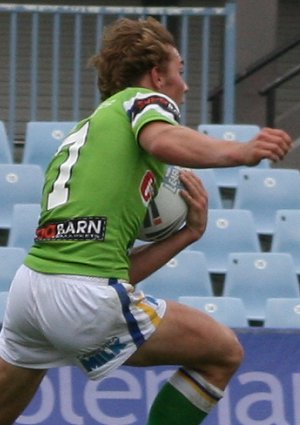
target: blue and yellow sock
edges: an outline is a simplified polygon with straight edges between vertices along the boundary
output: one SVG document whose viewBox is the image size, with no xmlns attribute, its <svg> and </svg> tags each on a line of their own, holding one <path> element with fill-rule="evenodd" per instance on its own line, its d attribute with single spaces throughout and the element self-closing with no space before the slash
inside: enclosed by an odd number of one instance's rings
<svg viewBox="0 0 300 425">
<path fill-rule="evenodd" d="M 209 383 L 198 373 L 190 369 L 180 368 L 164 386 L 158 394 L 151 408 L 148 421 L 148 425 L 199 425 L 205 418 L 210 411 L 223 396 L 223 391 Z"/>
</svg>

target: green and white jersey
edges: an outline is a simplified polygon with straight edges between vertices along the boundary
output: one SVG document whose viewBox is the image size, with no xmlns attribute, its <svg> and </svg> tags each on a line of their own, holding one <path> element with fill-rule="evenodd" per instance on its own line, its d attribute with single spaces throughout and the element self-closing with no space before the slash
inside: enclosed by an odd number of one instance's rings
<svg viewBox="0 0 300 425">
<path fill-rule="evenodd" d="M 133 244 L 145 215 L 147 206 L 151 198 L 157 191 L 165 173 L 166 166 L 141 148 L 138 142 L 139 132 L 144 125 L 152 121 L 165 121 L 176 126 L 179 118 L 178 106 L 167 96 L 140 88 L 128 88 L 103 102 L 90 117 L 80 122 L 75 129 L 64 141 L 49 165 L 46 174 L 42 200 L 42 210 L 34 244 L 25 260 L 25 264 L 35 270 L 46 273 L 70 274 L 128 279 L 128 250 Z"/>
</svg>

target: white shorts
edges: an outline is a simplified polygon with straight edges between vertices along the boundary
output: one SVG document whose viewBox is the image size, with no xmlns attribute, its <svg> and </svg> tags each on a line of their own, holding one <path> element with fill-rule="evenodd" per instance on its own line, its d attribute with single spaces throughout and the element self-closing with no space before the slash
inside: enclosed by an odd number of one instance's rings
<svg viewBox="0 0 300 425">
<path fill-rule="evenodd" d="M 67 275 L 55 275 L 38 273 L 25 266 L 21 266 L 12 283 L 0 338 L 0 356 L 8 362 L 18 366 L 41 369 L 66 365 L 78 365 L 92 379 L 101 379 L 109 372 L 121 365 L 135 352 L 140 345 L 152 335 L 164 314 L 166 307 L 165 301 L 145 296 L 142 291 L 135 291 L 132 285 L 112 279 Z"/>
</svg>

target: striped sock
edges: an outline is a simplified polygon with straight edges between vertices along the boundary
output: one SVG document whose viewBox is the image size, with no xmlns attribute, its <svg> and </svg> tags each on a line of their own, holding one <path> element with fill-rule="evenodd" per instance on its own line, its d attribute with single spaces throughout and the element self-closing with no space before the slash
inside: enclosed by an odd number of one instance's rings
<svg viewBox="0 0 300 425">
<path fill-rule="evenodd" d="M 181 425 L 185 424 L 192 425 L 199 425 L 205 418 L 210 411 L 223 396 L 223 392 L 209 383 L 196 372 L 192 370 L 181 368 L 173 375 L 168 383 L 166 383 L 157 396 L 151 408 L 148 421 L 148 425 Z"/>
</svg>

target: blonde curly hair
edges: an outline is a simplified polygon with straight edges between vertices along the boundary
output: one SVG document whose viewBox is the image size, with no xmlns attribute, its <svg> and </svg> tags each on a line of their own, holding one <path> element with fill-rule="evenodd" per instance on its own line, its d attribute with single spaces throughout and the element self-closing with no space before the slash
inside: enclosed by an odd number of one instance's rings
<svg viewBox="0 0 300 425">
<path fill-rule="evenodd" d="M 89 63 L 95 67 L 98 73 L 98 86 L 103 100 L 120 91 L 128 87 L 136 86 L 140 78 L 155 66 L 159 67 L 160 70 L 164 70 L 169 60 L 170 49 L 170 45 L 176 47 L 174 39 L 172 35 L 160 22 L 150 17 L 144 20 L 133 20 L 126 18 L 121 18 L 117 20 L 111 25 L 105 28 L 103 35 L 102 47 L 99 53 L 95 55 L 90 59 Z"/>
</svg>

